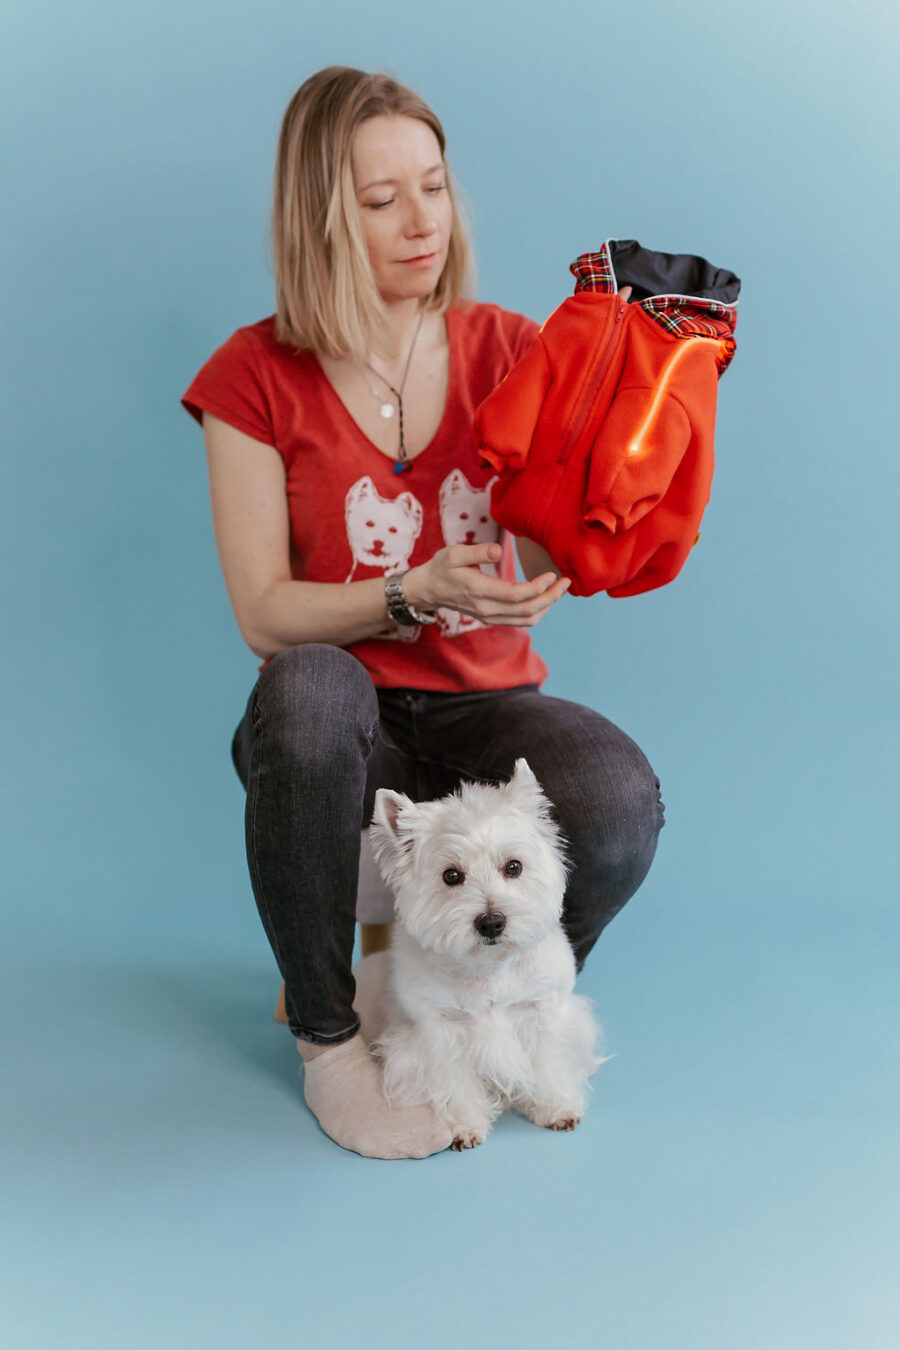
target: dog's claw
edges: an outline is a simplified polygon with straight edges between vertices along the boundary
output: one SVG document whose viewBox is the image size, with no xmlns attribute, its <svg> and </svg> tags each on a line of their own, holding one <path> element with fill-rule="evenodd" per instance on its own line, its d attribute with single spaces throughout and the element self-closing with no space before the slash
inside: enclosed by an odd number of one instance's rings
<svg viewBox="0 0 900 1350">
<path fill-rule="evenodd" d="M 481 1142 L 474 1133 L 462 1135 L 457 1135 L 453 1140 L 450 1147 L 456 1151 L 462 1151 L 466 1149 L 475 1147 Z"/>
<path fill-rule="evenodd" d="M 579 1122 L 580 1118 L 571 1117 L 550 1123 L 549 1128 L 556 1130 L 573 1130 Z"/>
</svg>

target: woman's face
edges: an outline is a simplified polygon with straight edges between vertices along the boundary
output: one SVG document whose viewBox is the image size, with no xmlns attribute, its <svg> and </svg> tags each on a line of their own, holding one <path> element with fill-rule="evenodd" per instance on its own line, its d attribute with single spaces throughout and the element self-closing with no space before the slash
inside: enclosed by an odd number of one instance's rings
<svg viewBox="0 0 900 1350">
<path fill-rule="evenodd" d="M 378 115 L 362 123 L 355 134 L 352 150 L 352 167 L 363 232 L 376 285 L 385 302 L 393 302 L 423 297 L 433 292 L 444 266 L 450 241 L 452 211 L 446 173 L 436 135 L 426 123 L 403 115 Z"/>
</svg>

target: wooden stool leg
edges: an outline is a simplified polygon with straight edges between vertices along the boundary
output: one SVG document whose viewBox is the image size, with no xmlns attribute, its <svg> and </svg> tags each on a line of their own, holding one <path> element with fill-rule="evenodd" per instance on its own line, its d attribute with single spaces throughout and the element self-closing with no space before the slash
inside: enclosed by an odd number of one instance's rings
<svg viewBox="0 0 900 1350">
<path fill-rule="evenodd" d="M 361 949 L 363 957 L 378 951 L 386 950 L 390 947 L 393 929 L 393 923 L 379 924 L 360 923 L 360 932 Z M 279 1023 L 287 1025 L 289 1020 L 286 1010 L 285 997 L 285 986 L 282 982 L 278 996 L 274 1013 L 274 1020 Z"/>
<path fill-rule="evenodd" d="M 375 952 L 390 949 L 393 929 L 393 923 L 376 924 L 360 923 L 361 951 L 363 957 Z"/>
</svg>

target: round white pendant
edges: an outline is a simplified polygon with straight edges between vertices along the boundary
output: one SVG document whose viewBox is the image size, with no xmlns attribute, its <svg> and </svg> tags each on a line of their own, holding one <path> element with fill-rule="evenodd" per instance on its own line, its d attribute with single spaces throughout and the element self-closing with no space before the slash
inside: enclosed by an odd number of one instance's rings
<svg viewBox="0 0 900 1350">
<path fill-rule="evenodd" d="M 380 414 L 382 418 L 389 419 L 394 416 L 395 410 L 393 404 L 385 403 L 380 406 Z"/>
</svg>

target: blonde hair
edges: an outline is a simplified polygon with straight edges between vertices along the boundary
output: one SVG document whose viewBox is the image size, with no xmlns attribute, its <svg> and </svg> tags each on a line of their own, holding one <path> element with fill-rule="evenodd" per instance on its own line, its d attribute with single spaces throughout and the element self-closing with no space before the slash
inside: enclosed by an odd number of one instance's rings
<svg viewBox="0 0 900 1350">
<path fill-rule="evenodd" d="M 377 115 L 403 115 L 423 121 L 435 133 L 445 165 L 452 217 L 448 256 L 439 280 L 424 307 L 443 312 L 474 288 L 475 274 L 468 229 L 445 154 L 446 138 L 440 121 L 419 96 L 387 75 L 333 65 L 309 77 L 291 98 L 282 120 L 276 156 L 272 221 L 273 260 L 276 286 L 276 337 L 299 350 L 310 349 L 331 356 L 365 360 L 371 346 L 383 337 L 386 312 L 371 271 L 354 188 L 351 154 L 354 135 L 361 123 Z"/>
</svg>

